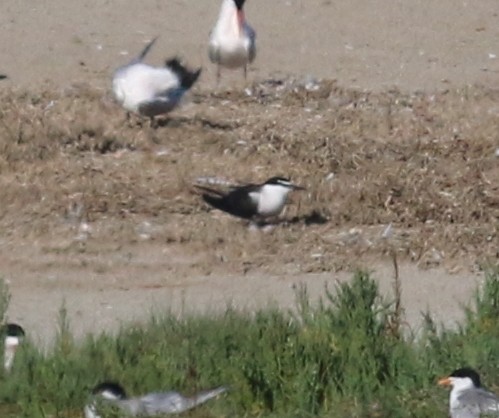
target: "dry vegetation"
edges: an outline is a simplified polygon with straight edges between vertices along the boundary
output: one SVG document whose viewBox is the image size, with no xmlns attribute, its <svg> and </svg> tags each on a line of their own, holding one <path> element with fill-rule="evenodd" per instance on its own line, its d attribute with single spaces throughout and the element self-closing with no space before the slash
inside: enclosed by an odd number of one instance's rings
<svg viewBox="0 0 499 418">
<path fill-rule="evenodd" d="M 106 93 L 82 85 L 60 92 L 2 91 L 0 109 L 0 185 L 2 192 L 0 227 L 4 233 L 3 246 L 12 248 L 29 238 L 44 241 L 47 251 L 84 254 L 114 252 L 124 245 L 163 245 L 175 251 L 170 268 L 182 273 L 261 269 L 269 271 L 315 271 L 345 268 L 360 257 L 378 257 L 393 246 L 401 257 L 417 261 L 423 267 L 442 265 L 451 269 L 499 262 L 499 92 L 477 86 L 433 94 L 421 93 L 407 95 L 394 90 L 376 94 L 342 89 L 330 81 L 304 83 L 293 80 L 270 80 L 252 85 L 246 92 L 197 92 L 184 107 L 151 129 L 148 122 L 126 118 L 124 113 Z M 212 176 L 233 182 L 260 181 L 274 175 L 285 175 L 307 187 L 307 192 L 294 195 L 282 223 L 271 232 L 250 232 L 240 220 L 209 210 L 191 186 L 200 177 Z M 388 240 L 382 236 L 390 223 L 392 232 Z M 191 257 L 183 263 L 180 254 Z"/>
</svg>

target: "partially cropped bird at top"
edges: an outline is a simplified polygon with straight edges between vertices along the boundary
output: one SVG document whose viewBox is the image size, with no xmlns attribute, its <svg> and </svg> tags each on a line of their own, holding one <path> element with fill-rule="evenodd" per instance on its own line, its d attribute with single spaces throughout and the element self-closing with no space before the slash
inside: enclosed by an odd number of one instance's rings
<svg viewBox="0 0 499 418">
<path fill-rule="evenodd" d="M 222 3 L 218 19 L 210 35 L 208 51 L 210 60 L 217 65 L 217 82 L 219 82 L 221 74 L 221 66 L 230 69 L 243 68 L 245 79 L 247 75 L 247 68 L 248 64 L 254 61 L 256 54 L 256 32 L 246 21 L 243 7 L 246 0 L 222 0 Z"/>
<path fill-rule="evenodd" d="M 226 193 L 220 191 L 215 189 L 199 185 L 195 186 L 203 192 L 202 196 L 204 201 L 213 207 L 238 217 L 246 219 L 261 220 L 279 215 L 282 211 L 287 201 L 289 193 L 294 190 L 304 190 L 303 187 L 293 184 L 289 179 L 282 177 L 273 177 L 260 184 L 250 184 L 238 187 L 234 187 Z"/>
<path fill-rule="evenodd" d="M 98 411 L 99 407 L 112 406 L 116 407 L 127 416 L 149 417 L 166 414 L 178 414 L 193 408 L 227 391 L 227 387 L 220 387 L 215 389 L 203 391 L 191 397 L 186 397 L 175 391 L 161 392 L 155 392 L 136 397 L 128 397 L 122 386 L 114 382 L 105 382 L 98 385 L 93 389 L 91 401 L 85 406 L 84 411 L 85 418 L 101 418 Z"/>
<path fill-rule="evenodd" d="M 439 385 L 452 387 L 449 398 L 449 412 L 451 418 L 478 418 L 483 415 L 486 416 L 499 416 L 499 397 L 493 393 L 482 388 L 479 374 L 474 370 L 470 368 L 461 368 L 454 371 L 447 377 L 443 378 L 438 381 Z"/>
<path fill-rule="evenodd" d="M 113 92 L 118 102 L 128 111 L 150 118 L 168 113 L 177 107 L 185 93 L 190 89 L 197 80 L 201 72 L 201 68 L 191 71 L 181 63 L 177 57 L 167 59 L 164 67 L 156 67 L 143 63 L 144 58 L 156 41 L 156 37 L 147 44 L 140 54 L 129 63 L 117 69 L 113 77 Z"/>
<path fill-rule="evenodd" d="M 2 326 L 2 332 L 4 339 L 4 368 L 8 373 L 11 369 L 15 358 L 16 352 L 25 336 L 25 332 L 23 328 L 19 325 L 14 323 L 8 323 Z"/>
</svg>

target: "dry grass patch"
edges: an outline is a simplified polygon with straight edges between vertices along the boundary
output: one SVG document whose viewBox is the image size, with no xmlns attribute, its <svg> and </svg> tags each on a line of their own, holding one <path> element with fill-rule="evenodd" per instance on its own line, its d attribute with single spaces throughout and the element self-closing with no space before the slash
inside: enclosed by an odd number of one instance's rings
<svg viewBox="0 0 499 418">
<path fill-rule="evenodd" d="M 123 111 L 104 93 L 81 85 L 63 92 L 3 92 L 0 110 L 0 185 L 3 195 L 0 222 L 4 230 L 10 230 L 12 243 L 19 237 L 40 236 L 55 238 L 79 236 L 81 222 L 92 229 L 85 237 L 87 249 L 106 241 L 131 243 L 148 240 L 179 246 L 189 254 L 207 254 L 193 268 L 203 271 L 261 268 L 281 271 L 295 266 L 304 271 L 342 268 L 358 255 L 378 256 L 394 246 L 401 254 L 427 265 L 486 262 L 497 263 L 499 235 L 499 160 L 495 154 L 499 144 L 499 92 L 477 86 L 432 94 L 389 91 L 377 94 L 343 89 L 329 81 L 305 86 L 292 80 L 257 83 L 246 93 L 224 93 L 200 92 L 181 110 L 160 122 L 156 129 L 135 118 L 127 120 Z M 306 193 L 295 194 L 285 216 L 288 221 L 270 233 L 250 233 L 240 221 L 220 215 L 205 206 L 190 185 L 200 176 L 214 176 L 235 182 L 260 181 L 281 173 L 308 187 Z M 328 223 L 308 223 L 311 214 L 320 214 Z M 389 242 L 381 236 L 390 223 L 393 229 Z"/>
</svg>

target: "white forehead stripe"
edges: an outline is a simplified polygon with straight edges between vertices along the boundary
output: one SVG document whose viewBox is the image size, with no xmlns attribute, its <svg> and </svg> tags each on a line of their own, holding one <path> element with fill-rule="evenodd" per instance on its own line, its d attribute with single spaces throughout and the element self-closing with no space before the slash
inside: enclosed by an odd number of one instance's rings
<svg viewBox="0 0 499 418">
<path fill-rule="evenodd" d="M 101 392 L 101 395 L 104 399 L 109 400 L 116 400 L 118 397 L 115 393 L 110 390 L 105 390 Z"/>
</svg>

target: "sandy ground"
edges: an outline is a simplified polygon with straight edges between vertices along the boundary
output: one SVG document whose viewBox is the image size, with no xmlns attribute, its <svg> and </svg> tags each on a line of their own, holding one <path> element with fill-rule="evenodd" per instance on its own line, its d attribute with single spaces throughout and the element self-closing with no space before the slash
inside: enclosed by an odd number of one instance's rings
<svg viewBox="0 0 499 418">
<path fill-rule="evenodd" d="M 246 16 L 258 32 L 258 54 L 249 76 L 252 81 L 291 75 L 300 79 L 320 78 L 335 79 L 341 87 L 383 92 L 394 87 L 407 92 L 422 90 L 429 92 L 479 83 L 493 90 L 499 86 L 499 8 L 495 0 L 475 2 L 448 0 L 434 2 L 395 0 L 352 1 L 308 0 L 248 0 Z M 3 241 L 0 257 L 1 274 L 8 280 L 12 295 L 7 319 L 21 322 L 36 337 L 48 342 L 55 331 L 57 311 L 65 299 L 74 329 L 78 335 L 114 329 L 122 321 L 142 320 L 154 309 L 172 308 L 174 312 L 219 310 L 229 303 L 251 309 L 273 301 L 289 308 L 294 304 L 294 288 L 300 283 L 306 284 L 315 299 L 323 293 L 324 283 L 350 278 L 350 271 L 313 273 L 289 272 L 283 267 L 272 272 L 255 270 L 243 275 L 240 270 L 207 274 L 192 269 L 180 275 L 168 265 L 170 247 L 158 242 L 117 246 L 112 251 L 92 257 L 76 252 L 65 254 L 46 253 L 47 237 L 36 241 L 31 238 Z M 218 1 L 108 0 L 89 0 L 73 1 L 47 0 L 39 4 L 14 0 L 3 0 L 0 9 L 0 73 L 8 76 L 1 87 L 58 91 L 73 84 L 83 82 L 101 91 L 108 91 L 111 71 L 139 51 L 147 40 L 159 34 L 160 39 L 148 60 L 159 63 L 166 55 L 179 54 L 192 65 L 203 67 L 203 76 L 197 88 L 206 92 L 215 85 L 215 71 L 208 61 L 206 50 L 207 36 L 218 11 Z M 465 268 L 450 274 L 447 268 L 422 269 L 405 262 L 402 266 L 403 297 L 408 323 L 417 328 L 421 312 L 428 308 L 448 326 L 461 318 L 460 302 L 466 302 L 482 277 Z M 373 268 L 383 290 L 389 292 L 393 274 L 389 263 L 380 256 L 373 265 L 371 259 L 365 264 Z M 236 89 L 241 89 L 242 75 L 225 73 L 224 82 Z M 191 255 L 183 259 L 176 254 L 174 263 L 189 264 Z M 6 231 L 6 235 L 15 235 L 15 231 Z"/>
<path fill-rule="evenodd" d="M 443 0 L 439 2 L 395 0 L 354 0 L 346 2 L 327 0 L 252 0 L 247 3 L 247 18 L 258 31 L 258 58 L 252 68 L 252 76 L 260 78 L 278 73 L 338 79 L 341 85 L 375 89 L 398 86 L 407 90 L 445 88 L 449 83 L 458 85 L 481 82 L 497 86 L 499 66 L 499 10 L 495 0 L 485 0 L 478 2 Z M 140 3 L 129 0 L 90 0 L 74 1 L 48 0 L 38 4 L 7 0 L 2 2 L 0 18 L 0 72 L 8 74 L 15 85 L 32 85 L 47 81 L 59 85 L 84 80 L 106 87 L 110 73 L 116 66 L 141 49 L 145 41 L 157 35 L 162 36 L 150 59 L 157 62 L 170 54 L 179 54 L 194 65 L 202 65 L 205 70 L 202 83 L 214 83 L 214 70 L 208 61 L 206 47 L 208 34 L 218 12 L 219 0 L 196 2 L 185 0 L 146 0 Z"/>
<path fill-rule="evenodd" d="M 303 285 L 307 287 L 308 293 L 313 301 L 324 298 L 326 285 L 332 291 L 338 283 L 352 278 L 349 272 L 280 275 L 258 274 L 220 276 L 216 275 L 181 278 L 169 277 L 160 271 L 155 264 L 145 269 L 140 269 L 140 276 L 130 267 L 117 268 L 109 275 L 70 272 L 72 279 L 68 284 L 68 269 L 53 268 L 41 274 L 24 273 L 26 284 L 20 282 L 21 273 L 17 273 L 15 268 L 7 269 L 13 274 L 11 282 L 12 297 L 8 318 L 23 324 L 33 332 L 35 339 L 47 344 L 57 331 L 59 311 L 62 306 L 66 306 L 71 322 L 71 328 L 79 338 L 89 332 L 116 331 L 121 324 L 146 322 L 150 315 L 170 311 L 178 315 L 185 313 L 217 313 L 230 306 L 251 312 L 261 307 L 278 306 L 294 309 L 297 291 Z M 449 327 L 454 327 L 463 317 L 462 307 L 469 302 L 469 298 L 481 281 L 480 275 L 451 275 L 441 269 L 421 270 L 416 265 L 403 265 L 400 270 L 406 331 L 418 334 L 424 312 L 431 312 L 437 323 Z M 374 278 L 378 280 L 381 290 L 389 300 L 393 300 L 393 271 L 388 263 L 371 267 Z M 146 275 L 147 281 L 141 280 Z"/>
</svg>

